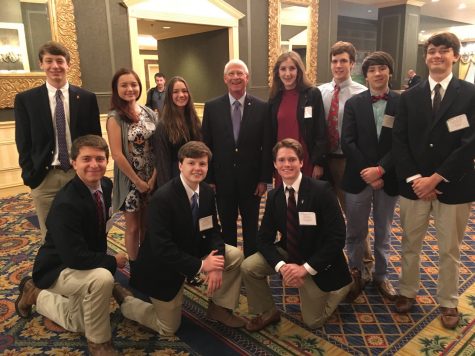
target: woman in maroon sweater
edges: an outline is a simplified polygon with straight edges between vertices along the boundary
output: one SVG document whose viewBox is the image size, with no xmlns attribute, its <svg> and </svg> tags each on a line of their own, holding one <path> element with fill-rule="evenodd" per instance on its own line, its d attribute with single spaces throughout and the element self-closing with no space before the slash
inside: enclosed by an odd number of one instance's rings
<svg viewBox="0 0 475 356">
<path fill-rule="evenodd" d="M 302 174 L 319 179 L 323 176 L 327 149 L 326 124 L 325 116 L 321 93 L 317 87 L 313 86 L 306 75 L 304 65 L 298 53 L 292 51 L 281 54 L 278 58 L 273 69 L 273 80 L 270 91 L 269 106 L 272 123 L 274 143 L 286 138 L 293 138 L 301 143 L 304 149 L 304 158 L 302 170 Z M 282 182 L 276 174 L 276 187 Z"/>
</svg>

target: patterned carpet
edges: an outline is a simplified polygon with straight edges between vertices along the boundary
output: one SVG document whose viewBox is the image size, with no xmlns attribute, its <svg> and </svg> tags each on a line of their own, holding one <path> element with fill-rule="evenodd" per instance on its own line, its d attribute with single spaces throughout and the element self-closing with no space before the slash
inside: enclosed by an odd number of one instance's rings
<svg viewBox="0 0 475 356">
<path fill-rule="evenodd" d="M 292 288 L 283 288 L 279 279 L 273 277 L 270 281 L 277 304 L 285 313 L 282 322 L 258 333 L 249 333 L 244 330 L 233 330 L 205 319 L 207 300 L 201 288 L 187 287 L 185 291 L 184 317 L 182 326 L 175 338 L 163 338 L 131 321 L 124 319 L 120 313 L 115 302 L 111 299 L 111 315 L 114 343 L 123 354 L 132 355 L 346 355 L 475 355 L 475 223 L 475 210 L 463 241 L 460 283 L 461 296 L 459 309 L 462 319 L 458 327 L 452 331 L 443 329 L 438 318 L 438 308 L 435 300 L 438 258 L 435 231 L 432 225 L 424 242 L 422 258 L 422 284 L 414 311 L 406 315 L 395 314 L 391 304 L 380 296 L 377 290 L 371 284 L 353 304 L 342 304 L 325 327 L 315 330 L 307 329 L 301 322 L 298 292 Z M 34 210 L 28 193 L 0 200 L 0 355 L 86 355 L 87 346 L 84 336 L 66 331 L 36 313 L 31 320 L 20 319 L 15 313 L 14 306 L 19 282 L 24 275 L 31 273 L 32 263 L 40 242 L 38 229 L 34 225 Z M 397 276 L 400 266 L 400 248 L 401 230 L 397 211 L 392 231 L 391 272 L 390 278 L 397 287 Z M 117 216 L 109 237 L 110 252 L 123 250 L 123 217 Z M 246 317 L 247 313 L 246 299 L 243 291 L 239 312 Z M 122 283 L 126 283 L 128 272 L 126 268 L 115 275 Z"/>
</svg>

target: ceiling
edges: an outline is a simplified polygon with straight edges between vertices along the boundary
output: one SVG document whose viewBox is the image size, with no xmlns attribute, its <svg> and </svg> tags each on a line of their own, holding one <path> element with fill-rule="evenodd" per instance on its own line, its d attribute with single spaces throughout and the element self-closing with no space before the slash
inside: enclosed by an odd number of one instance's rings
<svg viewBox="0 0 475 356">
<path fill-rule="evenodd" d="M 222 26 L 215 26 L 205 25 L 186 23 L 182 23 L 166 21 L 139 19 L 137 23 L 138 27 L 138 33 L 141 35 L 146 35 L 154 37 L 157 40 L 161 40 L 205 32 L 217 30 L 223 28 Z"/>
</svg>

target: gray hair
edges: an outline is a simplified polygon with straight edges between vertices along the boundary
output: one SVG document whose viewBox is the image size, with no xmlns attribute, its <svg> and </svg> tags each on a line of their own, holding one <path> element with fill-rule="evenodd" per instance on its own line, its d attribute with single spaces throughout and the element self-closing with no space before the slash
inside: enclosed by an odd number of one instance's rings
<svg viewBox="0 0 475 356">
<path fill-rule="evenodd" d="M 232 59 L 225 65 L 224 70 L 224 75 L 226 75 L 230 66 L 235 65 L 241 66 L 246 74 L 249 75 L 249 71 L 247 66 L 242 60 L 238 59 Z"/>
</svg>

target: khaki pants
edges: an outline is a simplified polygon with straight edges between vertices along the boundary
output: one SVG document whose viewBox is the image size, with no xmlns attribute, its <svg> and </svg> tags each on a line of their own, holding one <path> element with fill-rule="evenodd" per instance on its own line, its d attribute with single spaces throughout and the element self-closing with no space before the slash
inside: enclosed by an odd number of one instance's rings
<svg viewBox="0 0 475 356">
<path fill-rule="evenodd" d="M 267 276 L 271 275 L 276 273 L 273 267 L 269 265 L 261 253 L 258 252 L 245 259 L 241 266 L 242 276 L 246 290 L 248 303 L 249 313 L 254 314 L 261 314 L 276 309 L 270 288 L 267 282 Z M 311 328 L 321 327 L 332 314 L 339 304 L 346 296 L 350 289 L 351 283 L 338 290 L 330 292 L 324 292 L 317 286 L 310 275 L 307 275 L 303 286 L 299 288 L 301 303 L 301 309 L 303 321 Z M 287 253 L 284 249 L 278 248 L 280 253 L 285 257 Z"/>
<path fill-rule="evenodd" d="M 39 186 L 31 190 L 31 194 L 36 211 L 40 227 L 43 242 L 47 231 L 45 223 L 48 214 L 54 198 L 59 190 L 75 176 L 75 169 L 70 169 L 66 172 L 60 169 L 51 169 Z"/>
<path fill-rule="evenodd" d="M 152 303 L 148 303 L 134 297 L 126 297 L 121 305 L 122 314 L 127 318 L 135 321 L 157 332 L 162 335 L 173 335 L 178 329 L 181 323 L 181 313 L 183 301 L 183 295 L 184 283 L 176 296 L 170 302 L 161 301 L 157 299 L 151 298 Z M 225 264 L 222 281 L 222 286 L 214 294 L 212 299 L 215 304 L 228 309 L 234 309 L 238 306 L 241 283 L 240 265 L 243 259 L 243 253 L 237 248 L 230 245 L 225 245 Z M 166 273 L 166 271 L 161 271 L 157 273 Z"/>
<path fill-rule="evenodd" d="M 400 197 L 400 213 L 403 232 L 401 255 L 401 272 L 399 284 L 400 294 L 410 298 L 415 298 L 419 289 L 420 277 L 419 269 L 422 246 L 429 222 L 430 214 L 434 216 L 439 252 L 439 274 L 437 292 L 438 303 L 443 307 L 455 308 L 458 304 L 458 290 L 460 255 L 460 246 L 462 242 L 470 213 L 471 203 L 457 204 L 445 204 L 435 200 L 430 201 L 412 200 Z"/>
<path fill-rule="evenodd" d="M 77 270 L 66 268 L 60 274 L 56 282 L 49 288 L 40 292 L 37 300 L 36 309 L 38 313 L 53 321 L 67 330 L 73 332 L 84 332 L 87 339 L 95 343 L 103 343 L 111 340 L 110 311 L 110 300 L 112 293 L 114 278 L 108 269 L 98 268 L 90 270 Z"/>
</svg>

